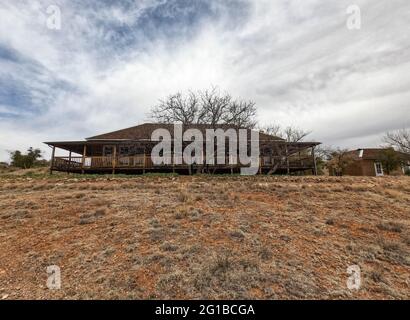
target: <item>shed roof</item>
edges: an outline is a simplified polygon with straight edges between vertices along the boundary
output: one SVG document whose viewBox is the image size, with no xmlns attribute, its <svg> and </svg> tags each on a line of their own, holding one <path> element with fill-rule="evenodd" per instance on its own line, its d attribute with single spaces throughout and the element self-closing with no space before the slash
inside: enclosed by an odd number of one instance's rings
<svg viewBox="0 0 410 320">
<path fill-rule="evenodd" d="M 367 148 L 363 149 L 360 149 L 349 151 L 349 155 L 350 154 L 357 160 L 376 160 L 380 159 L 381 153 L 387 148 Z M 396 151 L 397 154 L 401 157 L 405 159 L 410 159 L 410 155 L 402 152 Z"/>
</svg>

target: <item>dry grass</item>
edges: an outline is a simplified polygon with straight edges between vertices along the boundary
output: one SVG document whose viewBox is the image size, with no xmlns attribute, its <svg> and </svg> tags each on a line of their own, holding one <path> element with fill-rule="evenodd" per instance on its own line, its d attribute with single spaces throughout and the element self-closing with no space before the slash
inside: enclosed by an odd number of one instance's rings
<svg viewBox="0 0 410 320">
<path fill-rule="evenodd" d="M 51 178 L 16 175 L 0 178 L 0 297 L 23 299 L 67 298 L 80 299 L 104 298 L 113 299 L 183 299 L 187 298 L 222 299 L 349 299 L 409 299 L 410 254 L 410 190 L 408 177 L 397 178 L 265 177 L 154 177 L 116 178 L 99 177 L 85 178 L 59 176 Z M 347 267 L 354 264 L 361 266 L 363 287 L 357 293 L 346 289 Z M 50 265 L 59 265 L 62 273 L 62 290 L 52 291 L 46 288 L 46 268 Z"/>
</svg>

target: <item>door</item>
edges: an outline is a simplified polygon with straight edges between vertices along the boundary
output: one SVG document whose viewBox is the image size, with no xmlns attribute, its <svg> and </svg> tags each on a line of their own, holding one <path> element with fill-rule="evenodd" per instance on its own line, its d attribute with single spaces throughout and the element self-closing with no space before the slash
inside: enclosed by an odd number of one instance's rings
<svg viewBox="0 0 410 320">
<path fill-rule="evenodd" d="M 379 176 L 384 176 L 384 173 L 382 164 L 379 162 L 375 162 L 375 170 L 376 176 L 381 177 Z"/>
</svg>

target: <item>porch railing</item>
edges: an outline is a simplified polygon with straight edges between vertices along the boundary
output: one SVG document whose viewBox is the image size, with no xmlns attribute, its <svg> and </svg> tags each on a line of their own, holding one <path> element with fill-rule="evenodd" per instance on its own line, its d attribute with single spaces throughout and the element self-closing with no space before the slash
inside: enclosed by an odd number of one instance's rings
<svg viewBox="0 0 410 320">
<path fill-rule="evenodd" d="M 173 160 L 167 163 L 154 164 L 153 159 L 148 155 L 138 155 L 136 156 L 119 156 L 115 157 L 111 156 L 74 157 L 54 157 L 52 168 L 56 170 L 61 170 L 68 171 L 73 170 L 96 169 L 111 169 L 109 168 L 118 169 L 125 168 L 147 169 L 159 167 L 170 167 L 187 166 L 186 162 L 180 165 L 173 164 Z M 313 166 L 313 160 L 309 158 L 297 159 L 289 159 L 289 161 L 282 157 L 262 157 L 260 159 L 260 166 L 267 167 L 278 165 L 279 168 L 284 168 L 288 166 L 288 162 L 290 168 L 304 168 Z M 228 167 L 231 166 L 229 157 L 226 157 L 225 165 L 220 165 L 216 164 L 211 166 L 224 166 Z M 240 165 L 231 165 L 235 167 Z"/>
</svg>

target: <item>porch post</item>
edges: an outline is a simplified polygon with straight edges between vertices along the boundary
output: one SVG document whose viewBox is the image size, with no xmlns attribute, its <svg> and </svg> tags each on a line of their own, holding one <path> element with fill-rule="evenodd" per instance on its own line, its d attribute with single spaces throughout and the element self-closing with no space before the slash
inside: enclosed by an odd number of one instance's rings
<svg viewBox="0 0 410 320">
<path fill-rule="evenodd" d="M 288 146 L 286 143 L 286 151 L 285 149 L 286 155 L 286 163 L 287 171 L 287 175 L 290 175 L 290 168 L 289 157 L 288 150 Z"/>
<path fill-rule="evenodd" d="M 54 174 L 53 173 L 54 162 L 55 154 L 55 146 L 53 146 L 52 151 L 51 161 L 50 168 L 50 175 Z"/>
<path fill-rule="evenodd" d="M 87 147 L 85 143 L 83 149 L 82 164 L 82 168 L 81 173 L 84 174 L 85 172 L 84 168 L 85 164 L 85 160 L 87 149 Z"/>
<path fill-rule="evenodd" d="M 314 167 L 314 172 L 313 172 L 316 177 L 318 173 L 317 170 L 317 165 L 315 153 L 315 147 L 316 146 L 312 147 L 312 156 Z"/>
<path fill-rule="evenodd" d="M 72 157 L 72 153 L 70 150 L 69 155 L 69 160 L 68 169 L 67 173 L 69 174 L 70 173 L 71 165 Z"/>
<path fill-rule="evenodd" d="M 172 160 L 173 174 L 175 174 L 175 153 L 172 151 L 171 155 L 172 153 L 172 159 L 171 162 Z M 172 150 L 174 150 L 173 148 Z"/>
<path fill-rule="evenodd" d="M 113 167 L 112 174 L 115 174 L 116 163 L 117 155 L 117 147 L 118 146 L 114 145 L 113 156 L 112 169 Z"/>
<path fill-rule="evenodd" d="M 143 167 L 143 174 L 147 173 L 146 172 L 145 168 L 146 170 L 146 146 L 144 146 L 144 152 Z"/>
</svg>

